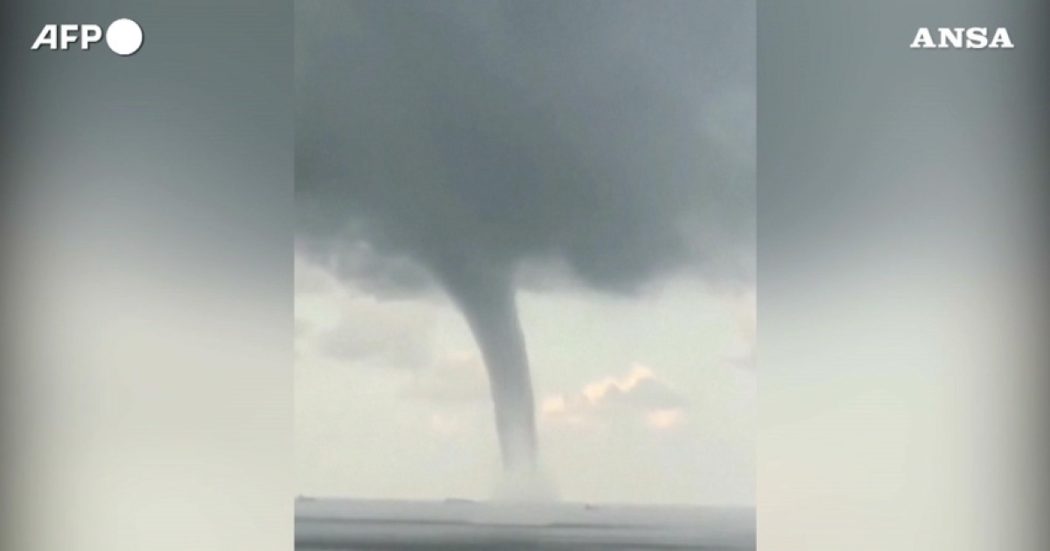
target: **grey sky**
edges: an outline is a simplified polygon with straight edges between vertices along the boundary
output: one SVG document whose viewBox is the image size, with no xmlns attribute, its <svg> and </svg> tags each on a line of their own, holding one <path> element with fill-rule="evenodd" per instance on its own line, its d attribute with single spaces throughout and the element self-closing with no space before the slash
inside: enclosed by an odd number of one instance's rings
<svg viewBox="0 0 1050 551">
<path fill-rule="evenodd" d="M 588 284 L 627 292 L 656 273 L 691 262 L 721 279 L 746 280 L 753 273 L 754 199 L 754 10 L 746 3 L 722 2 L 357 2 L 302 2 L 297 4 L 297 196 L 303 242 L 322 241 L 325 253 L 362 239 L 381 251 L 411 257 L 435 271 L 471 262 L 500 266 L 531 258 L 561 260 Z M 389 279 L 381 270 L 371 277 Z"/>
<path fill-rule="evenodd" d="M 750 502 L 754 239 L 754 8 L 752 2 L 354 2 L 298 2 L 296 6 L 297 168 L 297 446 L 302 492 L 406 497 L 483 496 L 496 464 L 486 374 L 468 328 L 440 288 L 450 289 L 458 306 L 489 324 L 501 314 L 486 313 L 490 285 L 521 289 L 518 308 L 532 366 L 542 458 L 565 497 L 581 500 Z"/>
</svg>

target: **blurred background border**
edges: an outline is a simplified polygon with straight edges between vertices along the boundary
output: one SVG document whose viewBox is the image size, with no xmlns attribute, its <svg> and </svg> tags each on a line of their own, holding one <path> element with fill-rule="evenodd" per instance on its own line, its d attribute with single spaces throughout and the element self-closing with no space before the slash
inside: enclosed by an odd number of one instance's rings
<svg viewBox="0 0 1050 551">
<path fill-rule="evenodd" d="M 292 545 L 291 435 L 292 135 L 291 3 L 285 2 L 51 2 L 8 2 L 3 19 L 3 169 L 3 546 L 12 549 L 289 549 Z M 1033 1 L 828 2 L 790 0 L 759 3 L 759 549 L 869 549 L 1034 550 L 1046 548 L 1046 336 L 1047 98 L 1045 3 Z M 120 60 L 101 47 L 85 53 L 30 52 L 28 47 L 44 22 L 109 22 L 127 16 L 143 25 L 147 45 L 132 58 Z M 1008 51 L 908 51 L 917 26 L 1007 26 L 1017 47 Z"/>
</svg>

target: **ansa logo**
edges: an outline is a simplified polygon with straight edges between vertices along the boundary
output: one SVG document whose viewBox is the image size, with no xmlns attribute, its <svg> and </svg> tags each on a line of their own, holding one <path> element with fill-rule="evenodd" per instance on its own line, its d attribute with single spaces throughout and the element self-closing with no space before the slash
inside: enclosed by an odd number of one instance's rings
<svg viewBox="0 0 1050 551">
<path fill-rule="evenodd" d="M 1007 49 L 1015 47 L 1005 27 L 995 28 L 989 40 L 989 29 L 985 27 L 968 27 L 940 28 L 936 29 L 938 40 L 934 40 L 933 34 L 928 27 L 920 27 L 917 31 L 910 48 L 915 49 L 942 49 L 951 48 L 955 49 L 964 48 L 969 49 L 1000 48 Z"/>
</svg>

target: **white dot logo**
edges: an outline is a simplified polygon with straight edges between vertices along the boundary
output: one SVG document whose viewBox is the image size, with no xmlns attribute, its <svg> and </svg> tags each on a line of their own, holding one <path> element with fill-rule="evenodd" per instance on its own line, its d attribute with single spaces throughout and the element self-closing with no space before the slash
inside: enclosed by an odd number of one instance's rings
<svg viewBox="0 0 1050 551">
<path fill-rule="evenodd" d="M 105 34 L 105 39 L 106 43 L 113 52 L 122 56 L 128 56 L 133 54 L 139 50 L 143 41 L 143 35 L 141 27 L 135 21 L 125 18 L 113 21 L 108 27 Z"/>
</svg>

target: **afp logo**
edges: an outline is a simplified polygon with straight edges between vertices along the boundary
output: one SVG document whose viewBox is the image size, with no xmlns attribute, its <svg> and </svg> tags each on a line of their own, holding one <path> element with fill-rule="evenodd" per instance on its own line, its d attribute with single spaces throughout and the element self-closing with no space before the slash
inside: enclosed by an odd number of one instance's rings
<svg viewBox="0 0 1050 551">
<path fill-rule="evenodd" d="M 930 28 L 920 26 L 910 46 L 913 49 L 986 49 L 1010 49 L 1015 47 L 1006 28 L 1000 27 L 994 30 L 989 40 L 989 29 L 985 27 L 970 27 L 940 28 L 936 29 L 937 38 L 936 42 Z"/>
<path fill-rule="evenodd" d="M 142 28 L 134 20 L 123 18 L 113 21 L 106 29 L 104 35 L 101 27 L 93 24 L 48 24 L 44 26 L 31 46 L 31 50 L 35 51 L 44 48 L 54 51 L 65 51 L 77 46 L 82 50 L 89 50 L 93 44 L 101 41 L 104 37 L 107 45 L 113 52 L 121 56 L 129 56 L 137 52 L 141 47 L 143 40 Z"/>
</svg>

